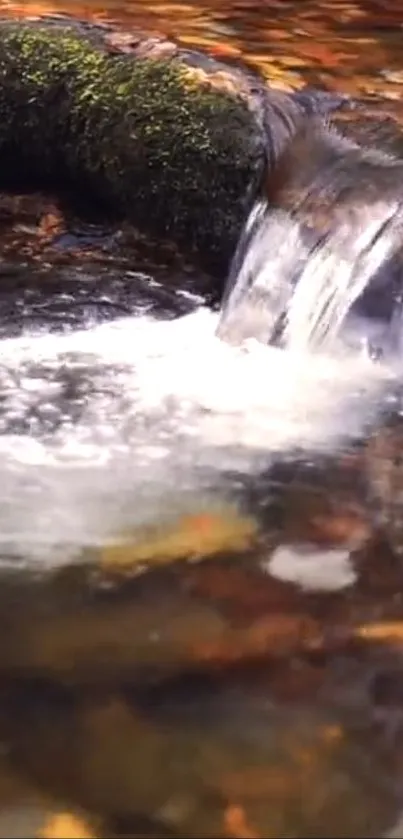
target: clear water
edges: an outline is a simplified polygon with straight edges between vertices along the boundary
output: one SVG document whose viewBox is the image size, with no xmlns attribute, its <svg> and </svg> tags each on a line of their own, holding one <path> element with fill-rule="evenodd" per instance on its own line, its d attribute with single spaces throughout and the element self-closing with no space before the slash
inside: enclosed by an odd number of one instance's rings
<svg viewBox="0 0 403 839">
<path fill-rule="evenodd" d="M 112 589 L 77 593 L 73 576 L 61 574 L 58 586 L 49 588 L 38 573 L 39 594 L 26 574 L 2 578 L 0 730 L 0 836 L 110 836 L 347 836 L 402 835 L 401 821 L 402 667 L 399 636 L 401 576 L 385 545 L 362 550 L 358 563 L 339 477 L 358 437 L 363 443 L 385 409 L 399 413 L 400 364 L 372 364 L 357 344 L 357 335 L 368 336 L 368 323 L 350 322 L 350 339 L 335 351 L 331 329 L 323 336 L 318 324 L 338 323 L 349 294 L 366 272 L 330 274 L 341 258 L 337 238 L 305 275 L 307 306 L 295 297 L 292 321 L 293 348 L 286 352 L 265 345 L 283 307 L 292 312 L 290 284 L 265 280 L 265 248 L 252 254 L 263 277 L 263 301 L 270 285 L 270 306 L 257 326 L 256 307 L 250 306 L 250 325 L 231 345 L 215 337 L 218 317 L 194 300 L 189 308 L 168 303 L 166 283 L 161 321 L 131 275 L 132 294 L 84 295 L 80 324 L 75 317 L 87 279 L 79 272 L 74 293 L 65 275 L 56 314 L 47 297 L 30 314 L 18 289 L 6 292 L 1 278 L 0 362 L 0 563 L 21 562 L 40 570 L 64 564 L 88 545 L 106 544 L 128 527 L 238 500 L 238 484 L 248 478 L 253 514 L 264 501 L 277 529 L 277 545 L 264 541 L 258 569 L 252 558 L 181 565 L 158 584 L 158 571 Z M 35 14 L 54 9 L 109 16 L 182 39 L 184 44 L 246 58 L 283 90 L 309 83 L 364 97 L 379 118 L 390 106 L 399 112 L 401 96 L 401 8 L 394 2 L 225 2 L 221 0 L 182 3 L 98 1 L 16 4 L 3 0 L 3 11 Z M 150 659 L 166 648 L 180 677 L 147 685 L 147 673 L 136 674 L 136 642 L 149 636 Z M 302 616 L 318 619 L 330 643 L 323 651 L 301 654 L 281 643 Z M 365 648 L 337 644 L 352 617 L 359 622 L 393 619 L 382 644 L 367 640 Z M 191 666 L 198 664 L 208 638 L 224 635 L 223 660 L 203 678 L 181 665 L 184 646 L 191 644 Z M 276 269 L 292 277 L 297 253 L 305 259 L 307 245 L 298 226 L 290 231 L 280 217 L 277 231 L 286 231 L 284 252 L 276 255 Z M 284 503 L 271 509 L 270 480 L 260 487 L 260 475 L 279 458 L 282 468 L 276 472 Z M 280 647 L 253 664 L 267 636 L 267 618 Z M 332 341 L 314 355 L 307 346 L 312 334 Z M 382 343 L 382 323 L 370 322 L 374 345 Z M 348 471 L 347 501 L 360 502 Z M 392 203 L 378 206 L 375 225 L 386 217 Z M 115 286 L 121 281 L 119 266 L 110 266 Z M 383 458 L 388 472 L 395 446 Z M 186 594 L 189 581 L 197 588 L 191 597 Z"/>
</svg>

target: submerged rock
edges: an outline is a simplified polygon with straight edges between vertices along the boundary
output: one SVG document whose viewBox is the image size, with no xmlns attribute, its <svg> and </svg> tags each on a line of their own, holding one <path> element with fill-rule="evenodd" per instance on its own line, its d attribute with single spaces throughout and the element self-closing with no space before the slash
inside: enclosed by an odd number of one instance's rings
<svg viewBox="0 0 403 839">
<path fill-rule="evenodd" d="M 401 415 L 397 414 L 393 417 L 387 419 L 385 423 L 370 436 L 366 446 L 366 473 L 368 485 L 368 499 L 373 512 L 374 520 L 379 528 L 383 532 L 388 543 L 396 556 L 401 560 L 403 553 L 403 462 L 402 458 L 403 448 L 403 429 Z"/>
<path fill-rule="evenodd" d="M 340 464 L 330 479 L 330 461 L 310 475 L 311 484 L 283 480 L 280 493 L 288 518 L 272 533 L 263 533 L 249 517 L 201 515 L 167 523 L 165 533 L 139 532 L 137 547 L 131 551 L 97 551 L 68 567 L 37 571 L 16 567 L 1 571 L 0 604 L 0 734 L 4 748 L 0 768 L 7 764 L 47 797 L 85 814 L 75 826 L 79 836 L 223 836 L 234 839 L 247 836 L 331 835 L 335 829 L 352 837 L 370 836 L 389 827 L 400 808 L 402 714 L 399 696 L 401 673 L 401 602 L 395 596 L 401 578 L 379 553 L 371 558 L 366 542 L 366 528 L 350 503 L 356 466 Z M 319 549 L 346 546 L 356 569 L 355 580 L 346 588 L 324 592 L 304 591 L 299 582 L 274 579 L 264 560 L 275 555 L 276 545 L 301 543 L 308 538 Z M 54 835 L 72 822 L 66 817 L 45 824 L 41 835 Z M 323 562 L 333 562 L 330 549 Z"/>
<path fill-rule="evenodd" d="M 232 839 L 308 835 L 369 837 L 393 823 L 398 811 L 398 797 L 393 788 L 393 763 L 367 711 L 360 720 L 340 709 L 325 714 L 312 703 L 283 701 L 276 709 L 266 699 L 257 682 L 235 688 L 230 681 L 183 681 L 141 694 L 127 688 L 97 697 L 72 695 L 45 685 L 25 685 L 28 704 L 17 687 L 8 694 L 7 712 L 0 715 L 0 730 L 15 766 L 39 786 L 63 801 L 63 797 L 102 817 L 96 836 L 214 837 L 218 835 Z"/>
</svg>

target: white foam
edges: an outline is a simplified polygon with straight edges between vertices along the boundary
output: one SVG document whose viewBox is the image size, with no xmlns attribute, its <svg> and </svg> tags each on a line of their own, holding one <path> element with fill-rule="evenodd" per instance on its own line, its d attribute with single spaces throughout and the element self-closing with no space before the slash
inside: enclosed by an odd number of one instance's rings
<svg viewBox="0 0 403 839">
<path fill-rule="evenodd" d="M 0 344 L 0 395 L 3 415 L 10 420 L 10 428 L 0 436 L 0 545 L 14 552 L 14 544 L 34 555 L 38 544 L 53 546 L 64 541 L 76 545 L 101 541 L 120 528 L 180 509 L 197 508 L 226 492 L 221 476 L 227 469 L 248 472 L 267 466 L 272 453 L 295 447 L 328 447 L 347 434 L 357 434 L 385 384 L 386 372 L 358 357 L 348 362 L 279 351 L 252 341 L 234 349 L 214 336 L 217 316 L 202 309 L 174 321 L 161 322 L 145 316 L 124 319 L 65 335 L 45 335 L 3 340 Z M 79 400 L 79 417 L 72 412 L 65 380 L 83 376 L 88 385 Z M 41 435 L 36 424 L 38 412 L 41 418 L 58 418 L 55 429 Z M 33 426 L 17 434 L 13 424 L 30 418 L 34 414 Z"/>
<path fill-rule="evenodd" d="M 169 420 L 169 433 L 194 434 L 207 445 L 238 445 L 272 450 L 293 446 L 326 443 L 343 433 L 354 433 L 362 420 L 362 412 L 351 410 L 347 418 L 345 412 L 346 399 L 351 408 L 361 404 L 362 396 L 370 395 L 388 374 L 362 358 L 336 359 L 282 351 L 264 346 L 252 340 L 234 349 L 215 337 L 216 316 L 204 309 L 174 321 L 159 322 L 146 317 L 127 319 L 62 336 L 49 335 L 3 341 L 0 346 L 0 363 L 20 373 L 14 394 L 23 412 L 37 394 L 50 402 L 57 397 L 60 386 L 49 380 L 49 368 L 56 370 L 66 364 L 72 371 L 86 365 L 91 375 L 101 375 L 104 398 L 94 395 L 96 414 L 88 431 L 93 435 L 97 430 L 114 438 L 120 433 L 115 420 L 121 424 L 131 411 L 152 421 L 155 410 L 160 413 L 155 431 L 164 431 L 164 420 Z M 118 410 L 119 396 L 125 400 L 126 417 L 114 417 L 109 426 L 101 412 L 108 402 Z M 29 365 L 46 365 L 43 378 L 29 372 Z M 77 429 L 66 428 L 66 445 L 71 446 L 71 438 L 77 436 Z M 147 444 L 155 442 L 149 434 Z"/>
</svg>

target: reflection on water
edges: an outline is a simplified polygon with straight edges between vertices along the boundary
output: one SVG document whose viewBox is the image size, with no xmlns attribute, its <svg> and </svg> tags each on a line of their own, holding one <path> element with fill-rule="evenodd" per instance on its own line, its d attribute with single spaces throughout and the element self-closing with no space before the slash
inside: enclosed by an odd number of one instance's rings
<svg viewBox="0 0 403 839">
<path fill-rule="evenodd" d="M 59 257 L 32 251 L 34 238 L 26 220 L 11 248 L 9 231 L 1 231 L 8 262 L 2 264 L 0 370 L 0 836 L 85 837 L 225 837 L 229 839 L 305 836 L 371 837 L 391 831 L 402 808 L 402 576 L 401 365 L 372 364 L 354 352 L 338 358 L 280 351 L 248 340 L 233 348 L 216 338 L 217 315 L 192 293 L 175 265 L 168 283 L 137 254 L 130 265 L 113 248 L 97 262 L 86 251 L 95 237 L 81 237 L 82 254 L 69 261 L 70 235 L 53 208 L 41 214 L 40 230 L 58 229 Z M 205 45 L 235 61 L 243 54 L 281 87 L 300 87 L 303 80 L 379 101 L 400 120 L 401 35 L 393 29 L 400 4 L 376 3 L 217 2 L 150 3 L 125 5 L 0 4 L 5 11 L 69 10 L 127 20 L 180 37 L 183 44 Z"/>
</svg>

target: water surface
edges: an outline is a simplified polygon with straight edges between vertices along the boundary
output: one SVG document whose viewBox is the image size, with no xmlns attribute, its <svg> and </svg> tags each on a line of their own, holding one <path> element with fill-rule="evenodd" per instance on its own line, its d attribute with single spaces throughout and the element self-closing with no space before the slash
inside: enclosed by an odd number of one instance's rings
<svg viewBox="0 0 403 839">
<path fill-rule="evenodd" d="M 56 249 L 43 244 L 43 234 L 61 224 L 57 209 L 38 196 L 33 210 L 13 212 L 2 228 L 0 379 L 0 555 L 2 567 L 0 665 L 0 836 L 168 836 L 279 837 L 388 835 L 402 807 L 401 510 L 401 362 L 374 364 L 358 351 L 311 355 L 298 346 L 288 352 L 247 340 L 234 347 L 216 338 L 217 316 L 200 293 L 201 279 L 168 254 L 165 263 L 140 243 L 127 255 L 105 245 L 117 234 L 87 227 L 61 234 Z M 236 60 L 243 56 L 282 89 L 299 88 L 304 81 L 355 94 L 400 117 L 402 4 L 398 3 L 210 3 L 61 4 L 0 4 L 6 13 L 37 13 L 55 10 L 131 22 Z"/>
</svg>

